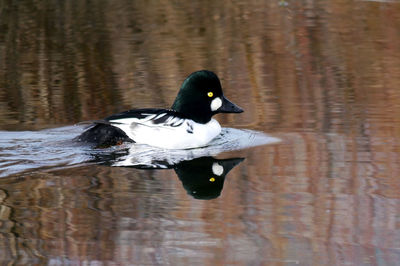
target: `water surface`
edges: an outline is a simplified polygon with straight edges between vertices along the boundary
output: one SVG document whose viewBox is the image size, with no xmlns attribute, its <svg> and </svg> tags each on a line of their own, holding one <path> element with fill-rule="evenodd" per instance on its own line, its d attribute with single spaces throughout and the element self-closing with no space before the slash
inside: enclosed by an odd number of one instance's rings
<svg viewBox="0 0 400 266">
<path fill-rule="evenodd" d="M 120 0 L 110 1 L 10 1 L 0 2 L 0 261 L 4 264 L 103 265 L 398 265 L 400 258 L 400 3 L 396 1 L 169 1 L 148 2 Z M 100 163 L 91 151 L 71 144 L 69 139 L 78 133 L 74 123 L 98 119 L 132 108 L 170 107 L 181 83 L 188 74 L 199 69 L 210 69 L 220 76 L 225 95 L 245 110 L 242 114 L 220 115 L 216 117 L 225 128 L 259 131 L 280 139 L 278 143 L 197 155 L 187 160 L 174 161 L 165 169 L 146 170 Z M 129 150 L 119 148 L 100 155 L 101 160 L 116 163 L 126 158 L 132 163 Z M 206 165 L 230 163 L 230 171 L 218 177 Z M 186 175 L 186 169 L 194 169 L 201 181 L 195 184 Z M 192 191 L 211 192 L 201 198 Z"/>
</svg>

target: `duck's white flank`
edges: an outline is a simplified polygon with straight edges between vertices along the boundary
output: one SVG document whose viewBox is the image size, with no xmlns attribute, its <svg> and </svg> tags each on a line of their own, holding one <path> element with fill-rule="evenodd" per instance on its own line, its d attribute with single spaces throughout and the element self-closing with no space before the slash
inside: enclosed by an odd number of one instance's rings
<svg viewBox="0 0 400 266">
<path fill-rule="evenodd" d="M 169 119 L 164 124 L 155 124 L 152 119 L 125 118 L 110 121 L 112 125 L 119 128 L 125 132 L 127 136 L 139 144 L 146 144 L 157 147 L 168 149 L 188 149 L 206 146 L 213 139 L 221 133 L 221 126 L 215 119 L 211 119 L 208 123 L 204 124 L 197 123 L 192 120 L 173 117 L 175 118 Z"/>
</svg>

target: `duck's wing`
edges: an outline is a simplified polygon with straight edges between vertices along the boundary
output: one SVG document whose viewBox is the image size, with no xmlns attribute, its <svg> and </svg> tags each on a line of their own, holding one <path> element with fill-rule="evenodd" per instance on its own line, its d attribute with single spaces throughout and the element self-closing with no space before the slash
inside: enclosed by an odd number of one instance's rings
<svg viewBox="0 0 400 266">
<path fill-rule="evenodd" d="M 99 120 L 84 122 L 88 127 L 77 139 L 78 141 L 95 144 L 99 147 L 115 145 L 122 142 L 129 141 L 130 142 L 144 139 L 159 138 L 159 136 L 168 136 L 167 140 L 177 134 L 175 130 L 179 126 L 178 132 L 185 130 L 190 133 L 193 133 L 193 128 L 190 122 L 179 113 L 173 110 L 161 109 L 136 109 L 113 115 L 108 117 L 103 120 Z"/>
<path fill-rule="evenodd" d="M 118 114 L 110 116 L 104 119 L 113 125 L 124 124 L 138 124 L 151 127 L 155 126 L 160 127 L 166 127 L 172 128 L 180 126 L 185 122 L 186 118 L 182 115 L 174 110 L 166 109 L 147 109 L 141 109 L 131 110 Z"/>
</svg>

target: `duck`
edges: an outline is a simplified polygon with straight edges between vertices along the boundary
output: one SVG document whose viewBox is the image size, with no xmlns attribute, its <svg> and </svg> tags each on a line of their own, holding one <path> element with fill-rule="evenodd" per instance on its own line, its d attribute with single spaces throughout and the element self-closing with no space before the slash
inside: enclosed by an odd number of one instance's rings
<svg viewBox="0 0 400 266">
<path fill-rule="evenodd" d="M 212 118 L 215 114 L 222 113 L 242 113 L 243 109 L 226 98 L 223 93 L 221 83 L 218 77 L 214 72 L 207 70 L 201 70 L 192 73 L 184 80 L 174 102 L 170 109 L 152 108 L 133 109 L 120 113 L 109 116 L 102 120 L 91 121 L 91 125 L 82 134 L 77 137 L 77 141 L 92 144 L 99 148 L 117 145 L 126 142 L 130 142 L 140 144 L 144 144 L 163 149 L 190 149 L 204 147 L 206 146 L 221 133 L 221 127 L 217 120 Z"/>
</svg>

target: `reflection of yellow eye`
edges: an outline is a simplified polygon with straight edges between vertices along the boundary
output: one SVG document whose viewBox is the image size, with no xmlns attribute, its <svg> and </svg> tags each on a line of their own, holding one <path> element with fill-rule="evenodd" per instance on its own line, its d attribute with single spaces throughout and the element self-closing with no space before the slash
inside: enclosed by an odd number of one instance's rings
<svg viewBox="0 0 400 266">
<path fill-rule="evenodd" d="M 207 96 L 208 94 L 208 97 L 213 97 L 213 92 L 208 92 Z"/>
<path fill-rule="evenodd" d="M 215 180 L 214 176 L 213 178 L 212 176 L 209 180 L 210 182 L 214 182 Z"/>
</svg>

